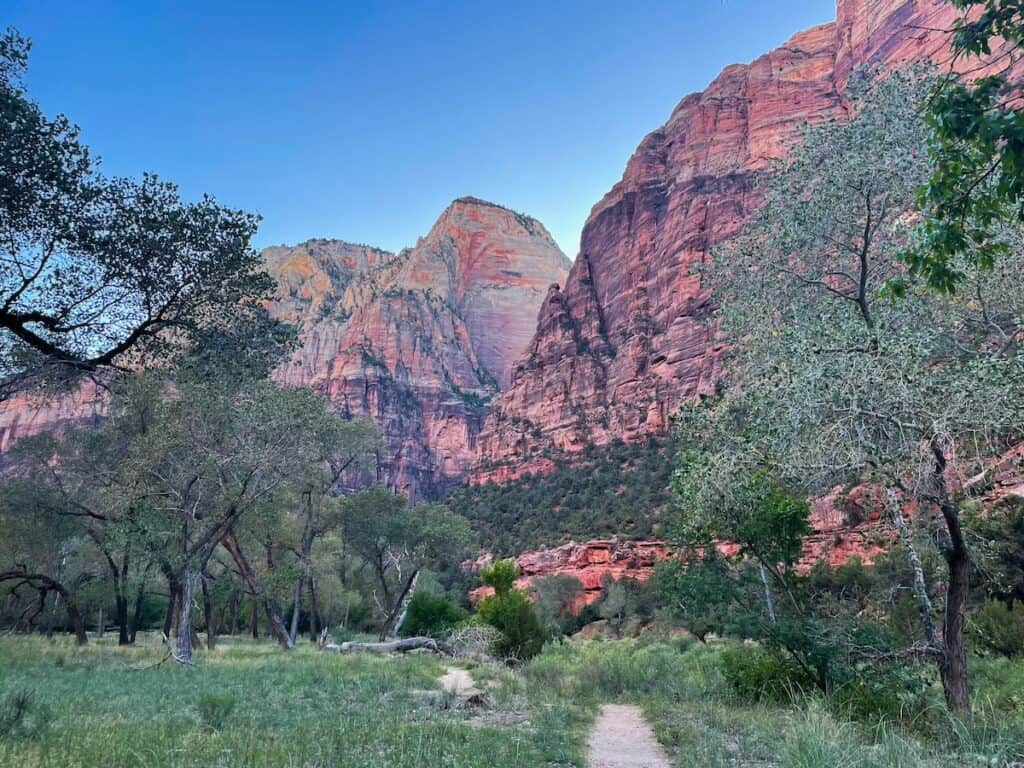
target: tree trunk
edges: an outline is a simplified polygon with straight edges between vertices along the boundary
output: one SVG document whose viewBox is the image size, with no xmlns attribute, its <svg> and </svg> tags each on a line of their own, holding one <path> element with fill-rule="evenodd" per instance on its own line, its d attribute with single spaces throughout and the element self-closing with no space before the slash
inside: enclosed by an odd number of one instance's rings
<svg viewBox="0 0 1024 768">
<path fill-rule="evenodd" d="M 130 645 L 129 631 L 128 624 L 129 620 L 128 615 L 128 601 L 122 590 L 119 589 L 115 597 L 116 615 L 116 619 L 118 627 L 118 646 Z"/>
<path fill-rule="evenodd" d="M 104 626 L 105 622 L 104 615 L 104 610 L 101 606 L 98 610 L 97 625 L 97 638 L 102 639 L 104 635 Z"/>
<path fill-rule="evenodd" d="M 192 629 L 192 607 L 195 576 L 187 567 L 180 581 L 178 602 L 179 606 L 176 636 L 175 641 L 175 659 L 180 663 L 186 664 L 191 663 L 193 646 Z"/>
<path fill-rule="evenodd" d="M 233 531 L 229 531 L 222 540 L 222 544 L 232 557 L 242 576 L 254 597 L 262 602 L 267 616 L 270 631 L 285 651 L 295 648 L 291 638 L 282 621 L 280 610 L 272 599 L 264 593 L 255 573 L 242 552 Z"/>
<path fill-rule="evenodd" d="M 397 636 L 400 632 L 406 618 L 410 603 L 414 596 L 418 580 L 418 570 L 413 578 L 412 583 L 408 592 L 401 602 L 401 611 L 394 625 L 393 635 Z"/>
<path fill-rule="evenodd" d="M 138 588 L 134 605 L 134 610 L 130 619 L 129 632 L 129 643 L 133 645 L 136 641 L 139 619 L 144 601 L 145 589 L 144 584 L 140 584 Z"/>
<path fill-rule="evenodd" d="M 959 511 L 949 495 L 945 474 L 947 463 L 941 446 L 933 442 L 932 451 L 935 458 L 934 481 L 939 507 L 946 525 L 949 541 L 943 552 L 949 569 L 949 577 L 943 626 L 943 639 L 944 653 L 940 661 L 939 668 L 946 703 L 950 711 L 968 723 L 971 719 L 971 706 L 965 648 L 963 635 L 966 609 L 969 596 L 971 561 L 960 523 Z"/>
<path fill-rule="evenodd" d="M 78 645 L 83 646 L 87 644 L 87 635 L 84 623 L 80 613 L 74 600 L 70 599 L 69 594 L 63 594 L 66 612 Z"/>
<path fill-rule="evenodd" d="M 308 581 L 310 596 L 310 611 L 309 622 L 310 638 L 312 642 L 317 642 L 319 635 L 319 611 L 315 580 L 311 573 Z"/>
<path fill-rule="evenodd" d="M 953 557 L 948 560 L 950 573 L 943 626 L 943 642 L 945 652 L 940 664 L 940 672 L 945 700 L 950 711 L 967 720 L 971 718 L 971 706 L 964 640 L 964 621 L 969 592 L 970 561 L 965 557 Z"/>
<path fill-rule="evenodd" d="M 255 595 L 253 595 L 251 601 L 252 604 L 251 609 L 250 627 L 252 639 L 259 639 L 259 603 Z"/>
<path fill-rule="evenodd" d="M 214 650 L 215 644 L 216 631 L 213 620 L 213 609 L 208 586 L 208 577 L 204 574 L 200 576 L 204 610 L 204 619 L 207 638 L 207 650 Z"/>
<path fill-rule="evenodd" d="M 428 649 L 440 654 L 455 656 L 456 652 L 454 647 L 449 644 L 427 637 L 420 636 L 385 642 L 369 643 L 349 641 L 339 645 L 333 644 L 325 644 L 321 650 L 335 651 L 343 653 L 358 652 L 396 652 L 403 653 L 420 649 Z"/>
<path fill-rule="evenodd" d="M 228 633 L 232 636 L 236 635 L 238 630 L 239 604 L 239 598 L 237 590 L 233 590 L 231 595 L 230 610 L 230 618 L 228 626 Z"/>
<path fill-rule="evenodd" d="M 297 636 L 300 614 L 302 598 L 302 587 L 305 580 L 304 576 L 300 575 L 296 580 L 293 595 L 293 607 L 290 625 L 289 634 L 290 639 L 293 646 Z"/>
<path fill-rule="evenodd" d="M 416 582 L 418 578 L 419 570 L 414 569 L 394 603 L 385 619 L 380 632 L 379 639 L 382 642 L 387 640 L 395 623 L 396 619 L 404 604 L 406 595 L 410 593 L 415 587 Z"/>
<path fill-rule="evenodd" d="M 163 626 L 163 635 L 169 642 L 171 637 L 174 624 L 174 620 L 177 613 L 177 605 L 180 593 L 180 584 L 176 576 L 170 575 L 168 577 L 169 601 Z"/>
</svg>

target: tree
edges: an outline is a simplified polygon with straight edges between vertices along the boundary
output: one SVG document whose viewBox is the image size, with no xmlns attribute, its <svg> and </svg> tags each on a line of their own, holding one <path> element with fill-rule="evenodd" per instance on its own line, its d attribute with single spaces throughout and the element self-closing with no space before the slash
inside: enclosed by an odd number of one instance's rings
<svg viewBox="0 0 1024 768">
<path fill-rule="evenodd" d="M 371 570 L 380 589 L 372 594 L 381 620 L 380 639 L 384 641 L 401 621 L 401 613 L 415 593 L 417 581 L 424 567 L 453 562 L 468 544 L 471 538 L 468 522 L 440 504 L 422 504 L 410 509 L 406 499 L 379 486 L 345 497 L 342 513 L 342 533 L 348 549 L 359 556 Z"/>
<path fill-rule="evenodd" d="M 925 214 L 919 242 L 907 250 L 906 259 L 912 271 L 922 276 L 931 287 L 950 293 L 966 280 L 972 267 L 989 268 L 1008 248 L 999 235 L 1000 226 L 1006 219 L 1024 220 L 1024 110 L 1019 82 L 1010 74 L 1024 39 L 1024 10 L 1018 0 L 951 0 L 964 13 L 953 26 L 953 59 L 969 59 L 968 75 L 951 74 L 938 82 L 925 110 L 931 131 L 929 148 L 934 168 L 921 190 L 919 203 Z M 969 76 L 985 68 L 990 73 L 970 81 Z"/>
<path fill-rule="evenodd" d="M 368 420 L 342 420 L 312 403 L 305 410 L 309 420 L 299 431 L 299 436 L 305 439 L 303 450 L 311 460 L 306 474 L 292 479 L 290 483 L 293 498 L 298 502 L 301 533 L 293 551 L 297 559 L 299 572 L 295 580 L 292 614 L 289 633 L 293 643 L 296 638 L 302 602 L 303 584 L 307 584 L 311 602 L 311 637 L 316 638 L 317 609 L 316 582 L 311 566 L 311 559 L 314 543 L 336 520 L 324 512 L 344 472 L 365 468 L 373 460 L 380 441 L 379 431 L 374 423 Z M 319 396 L 308 391 L 299 396 L 314 401 L 320 400 Z"/>
<path fill-rule="evenodd" d="M 532 580 L 530 587 L 535 598 L 534 606 L 548 634 L 554 636 L 564 635 L 573 630 L 576 624 L 576 618 L 573 613 L 577 600 L 583 595 L 584 589 L 581 581 L 574 576 L 567 574 L 550 574 Z"/>
<path fill-rule="evenodd" d="M 742 237 L 716 253 L 713 270 L 722 332 L 733 342 L 731 377 L 719 398 L 683 407 L 677 437 L 708 452 L 701 461 L 680 466 L 683 507 L 697 509 L 731 508 L 747 490 L 747 479 L 764 470 L 790 490 L 819 495 L 839 484 L 870 481 L 884 488 L 889 512 L 911 560 L 918 559 L 902 508 L 913 501 L 922 509 L 914 523 L 931 527 L 945 560 L 947 585 L 941 637 L 932 620 L 934 611 L 921 567 L 916 566 L 915 591 L 923 607 L 925 640 L 919 651 L 936 659 L 949 709 L 967 718 L 971 709 L 962 631 L 972 563 L 960 521 L 958 496 L 973 493 L 961 480 L 983 470 L 1019 434 L 1024 420 L 1024 360 L 1018 343 L 1024 296 L 1018 275 L 1024 267 L 1019 235 L 1004 229 L 1007 256 L 989 270 L 965 267 L 965 291 L 956 295 L 936 294 L 907 272 L 897 257 L 908 242 L 914 191 L 928 174 L 927 128 L 916 110 L 930 84 L 914 73 L 898 73 L 884 80 L 856 75 L 850 86 L 852 121 L 806 129 L 801 146 L 765 182 L 765 205 Z M 905 282 L 901 299 L 886 289 L 894 278 Z"/>
<path fill-rule="evenodd" d="M 729 628 L 739 602 L 738 589 L 726 558 L 720 555 L 714 547 L 709 547 L 700 553 L 694 552 L 685 563 L 678 559 L 667 560 L 655 567 L 654 586 L 663 599 L 669 613 L 680 620 L 685 628 L 702 643 L 706 643 L 708 634 L 723 634 Z"/>
<path fill-rule="evenodd" d="M 63 606 L 70 628 L 80 646 L 86 644 L 87 636 L 77 600 L 77 590 L 82 584 L 95 577 L 98 568 L 83 552 L 85 540 L 77 519 L 63 514 L 61 499 L 47 487 L 25 480 L 14 478 L 4 483 L 0 490 L 0 526 L 4 532 L 0 542 L 0 583 L 13 597 L 18 597 L 22 590 L 34 591 L 36 599 L 29 602 L 18 619 L 28 625 L 45 609 L 48 597 L 52 595 L 54 606 Z"/>
<path fill-rule="evenodd" d="M 482 583 L 493 588 L 495 593 L 479 600 L 476 606 L 477 615 L 486 623 L 501 632 L 501 639 L 494 650 L 506 660 L 527 661 L 538 653 L 548 637 L 534 607 L 524 592 L 513 587 L 519 575 L 519 569 L 512 560 L 498 560 L 481 570 L 479 575 Z"/>
<path fill-rule="evenodd" d="M 0 201 L 0 397 L 31 383 L 61 381 L 107 369 L 133 370 L 177 359 L 183 351 L 225 344 L 243 338 L 282 336 L 282 327 L 268 320 L 262 304 L 274 288 L 250 242 L 259 221 L 255 215 L 223 207 L 208 196 L 193 204 L 182 201 L 175 186 L 147 173 L 140 180 L 106 177 L 99 172 L 99 163 L 79 139 L 79 129 L 64 116 L 48 119 L 21 86 L 31 44 L 12 29 L 0 37 Z"/>
</svg>

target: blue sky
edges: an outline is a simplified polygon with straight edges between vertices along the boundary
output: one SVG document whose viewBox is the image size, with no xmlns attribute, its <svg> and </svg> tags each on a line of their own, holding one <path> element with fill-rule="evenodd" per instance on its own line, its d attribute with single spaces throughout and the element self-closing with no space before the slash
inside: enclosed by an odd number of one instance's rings
<svg viewBox="0 0 1024 768">
<path fill-rule="evenodd" d="M 576 255 L 580 231 L 591 206 L 619 179 L 628 158 L 644 135 L 662 123 L 683 95 L 703 88 L 725 64 L 750 60 L 785 41 L 794 31 L 833 19 L 835 0 L 588 0 L 437 2 L 286 2 L 5 0 L 0 25 L 12 25 L 34 40 L 28 89 L 48 113 L 64 112 L 82 127 L 84 139 L 103 159 L 107 173 L 131 175 L 150 170 L 180 184 L 187 198 L 210 192 L 225 204 L 259 212 L 265 218 L 255 244 L 293 243 L 312 237 L 337 237 L 396 250 L 416 242 L 452 198 L 473 194 L 533 215 L 546 224 L 570 258 Z"/>
</svg>

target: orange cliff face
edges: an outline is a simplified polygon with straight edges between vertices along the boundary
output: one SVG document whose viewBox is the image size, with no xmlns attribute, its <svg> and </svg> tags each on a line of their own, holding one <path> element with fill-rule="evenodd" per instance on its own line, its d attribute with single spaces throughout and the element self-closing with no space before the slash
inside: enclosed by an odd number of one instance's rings
<svg viewBox="0 0 1024 768">
<path fill-rule="evenodd" d="M 862 65 L 892 68 L 908 60 L 942 60 L 950 55 L 948 35 L 930 30 L 948 28 L 956 13 L 945 0 L 838 0 L 836 21 L 798 34 L 781 47 L 749 64 L 728 66 L 704 92 L 684 97 L 661 128 L 646 136 L 628 163 L 622 179 L 594 206 L 583 231 L 579 253 L 563 290 L 553 288 L 545 298 L 534 337 L 514 368 L 510 385 L 499 395 L 478 439 L 480 459 L 471 480 L 507 480 L 526 471 L 543 470 L 549 448 L 571 453 L 619 437 L 628 441 L 668 431 L 669 416 L 681 399 L 712 391 L 720 376 L 721 343 L 709 321 L 708 291 L 691 269 L 708 258 L 710 249 L 735 234 L 757 206 L 756 177 L 794 144 L 801 125 L 843 116 L 845 86 L 851 71 Z"/>
<path fill-rule="evenodd" d="M 465 474 L 475 457 L 476 438 L 487 406 L 532 336 L 540 303 L 551 284 L 565 281 L 570 263 L 540 222 L 496 205 L 464 197 L 449 206 L 425 238 L 398 254 L 335 240 L 312 240 L 294 247 L 270 247 L 262 252 L 268 271 L 278 282 L 278 294 L 269 307 L 272 316 L 298 326 L 302 347 L 273 374 L 283 385 L 311 387 L 329 397 L 344 415 L 373 418 L 384 434 L 376 478 L 420 500 Z M 22 396 L 0 404 L 0 454 L 21 437 L 70 424 L 98 423 L 105 411 L 104 397 L 85 387 L 74 395 L 40 402 Z"/>
<path fill-rule="evenodd" d="M 274 376 L 287 385 L 310 387 L 325 394 L 347 415 L 371 417 L 380 427 L 386 444 L 377 466 L 380 479 L 418 499 L 434 496 L 442 486 L 464 475 L 475 458 L 476 439 L 489 401 L 508 378 L 512 362 L 523 350 L 532 334 L 538 309 L 551 283 L 564 282 L 570 264 L 541 223 L 496 205 L 464 197 L 451 204 L 424 239 L 397 255 L 336 241 L 312 241 L 293 248 L 267 249 L 268 269 L 278 282 L 280 295 L 271 309 L 272 315 L 299 326 L 302 348 Z"/>
</svg>

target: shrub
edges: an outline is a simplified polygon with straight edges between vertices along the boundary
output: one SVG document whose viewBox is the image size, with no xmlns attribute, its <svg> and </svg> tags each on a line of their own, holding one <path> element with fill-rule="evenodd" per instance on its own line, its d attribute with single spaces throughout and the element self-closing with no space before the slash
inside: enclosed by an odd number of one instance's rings
<svg viewBox="0 0 1024 768">
<path fill-rule="evenodd" d="M 432 637 L 438 637 L 457 625 L 468 617 L 467 611 L 444 596 L 437 596 L 421 590 L 410 601 L 405 619 L 401 627 L 401 634 L 406 637 L 421 635 Z"/>
<path fill-rule="evenodd" d="M 777 651 L 755 646 L 744 645 L 726 649 L 720 656 L 721 673 L 728 684 L 739 697 L 749 700 L 788 703 L 805 691 L 809 691 L 816 686 L 811 676 L 794 661 Z"/>
<path fill-rule="evenodd" d="M 22 689 L 9 693 L 0 700 L 0 739 L 15 739 L 36 740 L 41 738 L 49 728 L 53 718 L 52 712 L 48 706 L 38 700 L 31 689 Z"/>
<path fill-rule="evenodd" d="M 494 650 L 497 655 L 507 660 L 529 660 L 540 651 L 548 637 L 533 606 L 524 593 L 517 590 L 511 590 L 503 594 L 499 593 L 482 599 L 477 605 L 477 613 L 483 621 L 500 631 L 502 636 Z"/>
<path fill-rule="evenodd" d="M 577 618 L 572 611 L 573 605 L 582 593 L 583 586 L 579 579 L 573 576 L 560 574 L 553 574 L 534 579 L 532 586 L 535 597 L 535 607 L 547 632 L 553 636 L 561 636 L 575 632 L 579 625 Z"/>
<path fill-rule="evenodd" d="M 482 583 L 493 588 L 498 596 L 506 595 L 511 591 L 519 574 L 518 568 L 514 561 L 510 560 L 498 560 L 480 571 L 480 578 Z"/>
<path fill-rule="evenodd" d="M 882 721 L 894 722 L 915 719 L 925 713 L 929 706 L 925 693 L 926 683 L 922 668 L 913 666 L 891 666 L 865 665 L 856 671 L 856 675 L 832 691 L 830 704 L 837 713 L 846 718 L 873 726 Z"/>
<path fill-rule="evenodd" d="M 999 601 L 989 601 L 981 606 L 972 619 L 970 626 L 970 634 L 978 648 L 1012 658 L 1024 656 L 1024 605 L 1018 602 L 1014 604 L 1012 608 Z"/>
<path fill-rule="evenodd" d="M 220 730 L 226 723 L 235 706 L 235 698 L 229 695 L 208 694 L 201 697 L 198 703 L 200 717 L 204 725 L 213 730 Z"/>
</svg>

